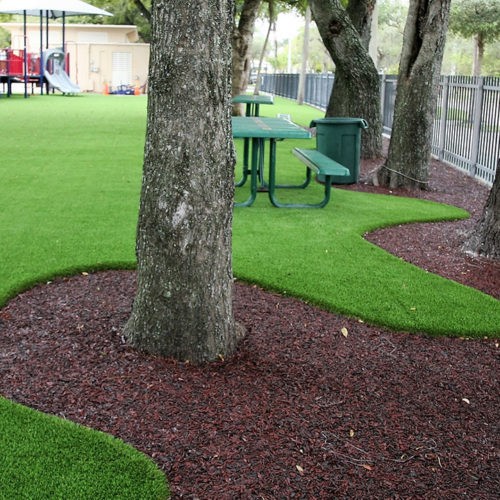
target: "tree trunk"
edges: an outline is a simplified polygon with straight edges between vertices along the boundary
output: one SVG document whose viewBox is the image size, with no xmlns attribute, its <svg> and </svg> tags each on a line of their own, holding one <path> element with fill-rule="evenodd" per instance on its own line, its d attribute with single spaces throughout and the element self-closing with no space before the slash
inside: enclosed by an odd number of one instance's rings
<svg viewBox="0 0 500 500">
<path fill-rule="evenodd" d="M 262 0 L 245 0 L 242 9 L 237 27 L 234 27 L 232 37 L 232 95 L 235 96 L 244 93 L 248 87 L 249 75 L 251 67 L 251 52 L 255 23 Z M 238 115 L 243 115 L 243 105 L 235 105 L 233 108 L 233 114 Z"/>
<path fill-rule="evenodd" d="M 484 208 L 481 220 L 464 245 L 464 250 L 475 255 L 480 255 L 494 259 L 500 259 L 500 158 L 497 163 L 495 180 Z"/>
<path fill-rule="evenodd" d="M 231 234 L 234 183 L 233 176 L 234 159 L 230 118 L 230 77 L 232 10 L 232 0 L 155 0 L 152 9 L 152 38 L 149 80 L 150 86 L 143 178 L 136 246 L 138 265 L 138 288 L 131 315 L 125 327 L 125 336 L 132 345 L 147 352 L 198 363 L 213 360 L 231 353 L 235 348 L 239 335 L 233 318 L 232 301 Z"/>
<path fill-rule="evenodd" d="M 474 45 L 473 64 L 473 76 L 481 76 L 482 67 L 482 63 L 484 58 L 484 47 L 485 49 L 484 37 L 480 34 L 476 34 L 473 38 Z"/>
<path fill-rule="evenodd" d="M 147 21 L 151 22 L 151 13 L 149 9 L 145 6 L 141 0 L 134 0 L 134 3 L 140 12 L 147 20 Z"/>
<path fill-rule="evenodd" d="M 418 188 L 426 190 L 428 183 L 428 167 L 431 155 L 432 133 L 440 73 L 449 15 L 450 0 L 410 0 L 400 63 L 392 131 L 387 161 L 375 175 L 374 183 L 393 188 L 402 187 L 410 189 Z"/>
<path fill-rule="evenodd" d="M 304 33 L 304 37 L 302 49 L 301 64 L 301 70 L 299 80 L 297 102 L 299 105 L 303 105 L 306 83 L 307 71 L 307 67 L 309 55 L 309 38 L 311 18 L 311 11 L 309 5 L 307 5 L 305 14 Z"/>
<path fill-rule="evenodd" d="M 258 65 L 257 72 L 256 80 L 253 95 L 259 95 L 260 91 L 261 81 L 261 75 L 262 67 L 269 40 L 270 35 L 274 22 L 272 18 L 270 13 L 268 28 L 264 42 L 261 52 Z M 272 5 L 270 4 L 270 10 Z"/>
<path fill-rule="evenodd" d="M 311 0 L 310 4 L 313 17 L 317 25 L 324 44 L 331 56 L 335 64 L 335 81 L 328 106 L 326 116 L 341 116 L 365 118 L 370 127 L 363 133 L 361 157 L 368 158 L 380 157 L 382 150 L 382 131 L 380 107 L 380 85 L 379 76 L 373 61 L 368 52 L 369 37 L 365 31 L 365 25 L 368 30 L 371 25 L 371 13 L 376 1 L 362 0 L 352 0 L 349 4 L 349 10 L 356 19 L 357 28 L 338 0 Z M 361 14 L 360 9 L 364 9 Z"/>
<path fill-rule="evenodd" d="M 350 0 L 346 9 L 347 13 L 359 35 L 362 44 L 365 49 L 369 49 L 370 42 L 372 35 L 372 20 L 376 6 L 377 0 Z"/>
</svg>

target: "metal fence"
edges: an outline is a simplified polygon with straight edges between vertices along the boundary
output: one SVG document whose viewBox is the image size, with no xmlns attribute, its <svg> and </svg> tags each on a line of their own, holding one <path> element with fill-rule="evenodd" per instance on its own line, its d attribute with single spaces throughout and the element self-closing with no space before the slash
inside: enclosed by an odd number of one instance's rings
<svg viewBox="0 0 500 500">
<path fill-rule="evenodd" d="M 432 139 L 432 153 L 441 160 L 490 185 L 494 182 L 496 166 L 500 158 L 500 78 L 493 77 L 441 76 Z M 324 110 L 327 106 L 334 81 L 334 74 L 307 74 L 306 79 L 304 102 Z M 299 74 L 264 74 L 262 80 L 261 90 L 277 95 L 293 99 L 297 98 Z M 384 134 L 390 135 L 392 127 L 397 81 L 397 75 L 381 75 L 381 109 L 383 129 Z"/>
</svg>

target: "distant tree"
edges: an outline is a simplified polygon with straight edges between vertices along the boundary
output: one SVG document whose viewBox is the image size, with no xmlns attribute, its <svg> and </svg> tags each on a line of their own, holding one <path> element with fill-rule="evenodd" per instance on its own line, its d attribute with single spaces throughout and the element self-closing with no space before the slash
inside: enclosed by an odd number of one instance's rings
<svg viewBox="0 0 500 500">
<path fill-rule="evenodd" d="M 340 0 L 310 0 L 311 11 L 324 43 L 335 64 L 335 81 L 326 114 L 328 116 L 345 116 L 365 118 L 370 125 L 363 135 L 362 146 L 362 156 L 366 158 L 379 157 L 382 151 L 382 130 L 380 110 L 380 89 L 379 76 L 375 65 L 368 52 L 372 15 L 376 0 L 349 0 L 347 8 L 344 8 Z"/>
<path fill-rule="evenodd" d="M 71 22 L 83 22 L 97 24 L 116 24 L 120 25 L 127 24 L 137 26 L 140 39 L 146 43 L 150 41 L 151 31 L 151 0 L 93 0 L 93 4 L 104 9 L 113 14 L 111 17 L 89 16 L 74 17 L 69 20 Z"/>
<path fill-rule="evenodd" d="M 142 186 L 136 244 L 138 283 L 132 311 L 124 331 L 125 338 L 136 348 L 154 354 L 200 363 L 228 356 L 233 350 L 242 334 L 233 317 L 232 300 L 231 232 L 234 189 L 230 78 L 232 19 L 232 0 L 153 0 L 147 127 Z"/>
<path fill-rule="evenodd" d="M 441 65 L 446 35 L 451 0 L 410 0 L 399 70 L 393 124 L 387 161 L 375 174 L 374 183 L 392 188 L 401 187 L 426 189 L 428 182 L 428 168 L 431 152 L 432 131 Z"/>
<path fill-rule="evenodd" d="M 237 5 L 233 37 L 233 70 L 232 77 L 233 83 L 232 88 L 233 96 L 245 92 L 247 88 L 251 66 L 253 36 L 255 27 L 255 21 L 262 12 L 265 12 L 269 20 L 269 29 L 260 54 L 257 82 L 255 92 L 259 92 L 260 73 L 264 54 L 268 43 L 270 29 L 274 23 L 276 15 L 280 12 L 287 11 L 294 9 L 305 10 L 306 0 L 238 0 Z M 242 114 L 242 106 L 235 106 L 233 110 L 234 114 Z M 262 4 L 267 4 L 266 9 L 261 9 Z"/>
<path fill-rule="evenodd" d="M 403 38 L 403 34 L 407 12 L 407 5 L 403 4 L 400 0 L 378 0 L 377 4 L 378 8 L 378 29 L 377 64 L 378 69 L 382 70 L 386 73 L 397 73 Z"/>
<path fill-rule="evenodd" d="M 482 67 L 485 45 L 500 38 L 500 0 L 453 0 L 451 8 L 450 25 L 450 31 L 459 35 L 465 38 L 473 38 L 474 42 L 473 73 L 474 76 L 480 76 Z"/>
<path fill-rule="evenodd" d="M 267 0 L 268 6 L 268 27 L 265 38 L 261 53 L 259 59 L 257 70 L 257 77 L 254 90 L 254 95 L 258 95 L 260 90 L 261 80 L 261 75 L 263 62 L 265 54 L 269 40 L 270 34 L 272 30 L 275 25 L 277 14 L 277 5 L 275 0 Z"/>
<path fill-rule="evenodd" d="M 262 0 L 245 0 L 240 2 L 234 20 L 232 39 L 232 95 L 235 96 L 244 93 L 248 86 L 249 78 L 252 62 L 252 46 L 256 20 L 258 16 Z M 233 112 L 236 114 L 243 114 L 242 106 L 235 106 Z"/>
<path fill-rule="evenodd" d="M 311 19 L 312 17 L 310 8 L 308 5 L 305 15 L 304 34 L 302 47 L 301 60 L 301 68 L 300 72 L 298 89 L 297 94 L 297 102 L 300 106 L 304 103 L 305 91 L 306 77 L 309 55 L 310 27 Z"/>
<path fill-rule="evenodd" d="M 139 0 L 133 0 L 140 13 L 146 18 L 148 22 L 151 22 L 151 16 L 150 7 L 147 7 L 147 6 L 143 1 Z"/>
<path fill-rule="evenodd" d="M 497 163 L 496 174 L 495 179 L 483 211 L 482 217 L 479 223 L 470 235 L 464 245 L 464 250 L 475 255 L 480 255 L 494 259 L 500 259 L 500 158 Z"/>
</svg>

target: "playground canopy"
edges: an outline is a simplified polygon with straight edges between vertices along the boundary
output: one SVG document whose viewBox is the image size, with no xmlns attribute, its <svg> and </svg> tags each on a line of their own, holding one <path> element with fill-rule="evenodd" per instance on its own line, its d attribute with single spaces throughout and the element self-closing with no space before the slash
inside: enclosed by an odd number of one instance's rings
<svg viewBox="0 0 500 500">
<path fill-rule="evenodd" d="M 113 15 L 108 12 L 80 0 L 0 0 L 0 13 L 14 14 L 18 14 L 30 16 L 35 16 L 48 15 L 48 17 L 53 19 L 63 17 L 67 15 Z"/>
<path fill-rule="evenodd" d="M 64 51 L 65 16 L 88 15 L 102 15 L 111 16 L 111 13 L 80 0 L 0 0 L 0 13 L 11 14 L 18 14 L 24 16 L 24 73 L 25 97 L 28 97 L 27 86 L 27 59 L 26 36 L 26 16 L 35 16 L 40 17 L 40 51 L 41 57 L 43 52 L 43 25 L 42 21 L 44 17 L 53 19 L 62 18 L 63 40 L 63 53 Z M 43 81 L 43 63 L 41 69 L 40 81 Z M 48 20 L 47 22 L 47 40 L 48 38 Z"/>
</svg>

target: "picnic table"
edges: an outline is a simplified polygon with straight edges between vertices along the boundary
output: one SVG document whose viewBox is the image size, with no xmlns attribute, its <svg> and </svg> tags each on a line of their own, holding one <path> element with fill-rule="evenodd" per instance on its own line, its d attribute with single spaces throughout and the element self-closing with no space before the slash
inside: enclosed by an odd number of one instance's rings
<svg viewBox="0 0 500 500">
<path fill-rule="evenodd" d="M 275 191 L 276 187 L 286 187 L 276 185 L 276 141 L 287 139 L 308 139 L 312 136 L 309 131 L 283 118 L 251 117 L 232 117 L 233 138 L 251 139 L 252 143 L 252 156 L 249 168 L 244 171 L 244 178 L 241 185 L 245 184 L 246 180 L 250 175 L 250 195 L 246 201 L 234 204 L 237 206 L 251 206 L 255 200 L 259 187 L 257 181 L 261 181 L 261 188 L 267 188 L 271 203 L 276 206 L 281 206 L 276 199 Z M 265 143 L 268 139 L 269 143 L 269 159 L 268 163 L 269 175 L 269 181 L 266 185 L 264 179 L 264 169 Z M 303 187 L 302 186 L 285 186 L 288 187 Z"/>
<path fill-rule="evenodd" d="M 349 170 L 343 165 L 315 149 L 303 149 L 295 148 L 292 153 L 306 165 L 306 176 L 304 181 L 297 185 L 285 185 L 276 183 L 276 142 L 285 139 L 308 139 L 312 136 L 308 130 L 284 118 L 250 117 L 232 117 L 233 138 L 252 139 L 252 157 L 250 167 L 244 168 L 242 181 L 237 185 L 244 186 L 250 174 L 250 196 L 245 202 L 235 203 L 235 206 L 248 206 L 252 205 L 259 190 L 268 192 L 270 201 L 275 207 L 284 208 L 322 208 L 329 203 L 332 182 L 335 176 L 349 176 Z M 324 178 L 324 197 L 319 203 L 283 203 L 278 200 L 276 194 L 276 188 L 306 188 L 311 180 L 311 171 Z M 264 179 L 264 169 L 265 143 L 269 139 L 268 184 Z M 260 190 L 258 185 L 260 179 Z"/>
<path fill-rule="evenodd" d="M 233 104 L 246 104 L 246 111 L 245 116 L 259 116 L 260 105 L 263 104 L 271 105 L 274 103 L 273 96 L 267 95 L 240 94 L 242 95 L 235 96 L 232 100 Z M 249 138 L 244 138 L 243 170 L 244 172 L 248 170 L 249 160 L 250 142 Z M 245 173 L 243 177 L 236 185 L 238 187 L 244 184 L 246 180 Z"/>
<path fill-rule="evenodd" d="M 239 104 L 243 103 L 246 104 L 246 116 L 259 116 L 259 108 L 261 104 L 266 104 L 273 105 L 273 96 L 267 95 L 260 95 L 244 94 L 236 96 L 232 99 L 233 104 Z"/>
</svg>

